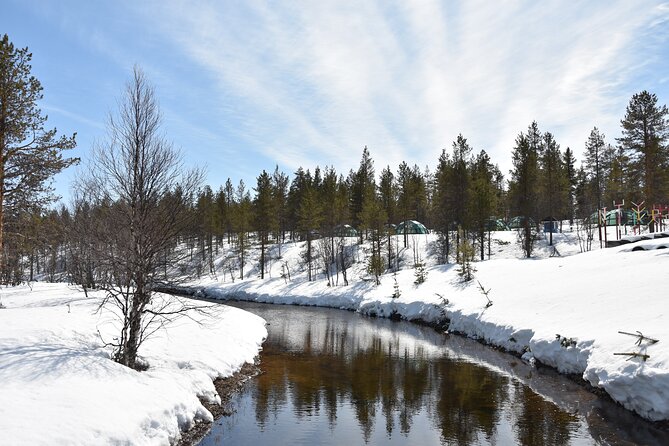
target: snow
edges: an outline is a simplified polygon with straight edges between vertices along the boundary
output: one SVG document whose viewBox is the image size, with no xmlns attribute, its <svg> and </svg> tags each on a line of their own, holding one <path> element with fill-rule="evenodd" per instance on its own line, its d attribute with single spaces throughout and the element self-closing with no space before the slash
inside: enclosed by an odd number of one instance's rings
<svg viewBox="0 0 669 446">
<path fill-rule="evenodd" d="M 219 402 L 212 380 L 230 375 L 256 357 L 267 334 L 264 319 L 232 307 L 216 305 L 205 314 L 179 319 L 147 340 L 140 349 L 140 355 L 150 366 L 146 372 L 137 372 L 109 360 L 109 349 L 104 347 L 103 340 L 110 340 L 115 334 L 115 321 L 110 313 L 95 313 L 101 294 L 94 294 L 89 298 L 64 284 L 36 283 L 32 289 L 26 286 L 2 289 L 0 295 L 4 309 L 0 309 L 0 430 L 3 440 L 15 445 L 52 444 L 84 445 L 105 444 L 161 445 L 175 443 L 181 432 L 201 420 L 212 421 L 212 416 L 198 398 Z"/>
<path fill-rule="evenodd" d="M 275 246 L 268 280 L 258 280 L 257 253 L 251 253 L 245 269 L 251 279 L 231 281 L 229 273 L 224 277 L 211 276 L 191 284 L 204 287 L 208 296 L 223 299 L 235 299 L 274 303 L 324 306 L 357 311 L 364 314 L 387 317 L 395 313 L 406 319 L 436 323 L 446 318 L 450 321 L 449 329 L 520 354 L 530 363 L 540 362 L 555 368 L 563 373 L 576 374 L 594 386 L 602 389 L 623 406 L 650 420 L 669 420 L 669 327 L 665 322 L 669 306 L 664 286 L 669 282 L 669 250 L 660 249 L 669 245 L 669 238 L 633 238 L 632 243 L 600 250 L 596 239 L 593 243 L 593 251 L 581 253 L 575 231 L 553 235 L 561 256 L 549 257 L 554 252 L 544 239 L 538 241 L 535 258 L 523 259 L 513 231 L 492 233 L 491 260 L 476 263 L 475 279 L 463 284 L 455 265 L 437 265 L 434 251 L 435 235 L 411 235 L 408 247 L 400 251 L 400 272 L 382 275 L 380 286 L 375 285 L 364 270 L 367 246 L 351 246 L 357 262 L 349 271 L 349 286 L 329 286 L 322 274 L 313 282 L 306 281 L 306 273 L 300 273 L 300 252 L 304 250 L 304 242 L 284 244 L 279 262 Z M 426 264 L 427 278 L 423 284 L 414 285 L 413 252 L 423 253 L 420 260 Z M 651 345 L 646 341 L 636 346 L 637 337 L 617 333 L 623 331 L 634 333 L 638 331 L 661 342 Z M 291 271 L 291 281 L 281 277 L 281 264 L 288 265 Z M 649 355 L 646 361 L 639 357 L 621 356 L 613 353 L 641 353 Z M 481 291 L 479 283 L 489 294 L 493 306 L 486 307 L 487 300 Z M 396 279 L 401 294 L 398 299 L 392 299 Z M 399 236 L 394 242 L 403 247 Z M 610 239 L 616 238 L 611 228 Z"/>
<path fill-rule="evenodd" d="M 669 420 L 669 327 L 664 322 L 668 307 L 665 287 L 669 274 L 669 238 L 632 237 L 629 244 L 601 250 L 594 241 L 594 251 L 581 253 L 576 232 L 553 234 L 561 257 L 550 257 L 555 251 L 542 239 L 537 243 L 536 257 L 524 260 L 514 232 L 493 232 L 490 261 L 476 262 L 475 280 L 463 284 L 455 265 L 437 265 L 434 235 L 411 235 L 405 249 L 399 236 L 392 242 L 400 248 L 397 274 L 384 274 L 378 287 L 364 270 L 370 246 L 349 240 L 347 248 L 356 261 L 348 272 L 350 285 L 342 287 L 342 277 L 330 287 L 322 274 L 309 283 L 300 258 L 305 243 L 289 243 L 271 248 L 269 279 L 258 280 L 257 247 L 250 251 L 245 269 L 248 279 L 232 281 L 226 265 L 230 265 L 232 249 L 226 245 L 216 263 L 218 272 L 191 284 L 204 287 L 208 296 L 287 304 L 315 305 L 353 310 L 363 314 L 439 323 L 448 318 L 450 332 L 458 332 L 517 353 L 531 365 L 540 361 L 564 373 L 577 374 L 627 408 L 650 420 Z M 0 407 L 0 433 L 13 444 L 173 444 L 193 423 L 213 418 L 199 400 L 220 401 L 211 380 L 230 375 L 255 358 L 267 333 L 262 319 L 236 308 L 215 305 L 209 314 L 180 319 L 150 339 L 140 348 L 141 357 L 151 365 L 146 372 L 136 372 L 111 361 L 104 343 L 116 334 L 115 320 L 109 312 L 95 313 L 102 295 L 86 296 L 66 284 L 36 284 L 0 290 Z M 415 285 L 414 260 L 426 264 L 426 282 Z M 618 333 L 638 331 L 660 342 L 635 344 L 638 338 Z M 614 353 L 635 353 L 649 355 L 646 360 Z M 291 271 L 291 281 L 281 276 L 282 265 Z M 490 307 L 480 287 L 489 290 Z M 396 281 L 401 297 L 393 299 Z"/>
</svg>

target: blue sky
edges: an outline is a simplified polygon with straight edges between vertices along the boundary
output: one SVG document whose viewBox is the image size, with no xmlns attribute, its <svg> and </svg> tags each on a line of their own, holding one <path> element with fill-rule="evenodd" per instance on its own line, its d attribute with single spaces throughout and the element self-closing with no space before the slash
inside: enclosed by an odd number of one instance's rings
<svg viewBox="0 0 669 446">
<path fill-rule="evenodd" d="M 579 157 L 591 128 L 597 125 L 612 144 L 620 133 L 619 121 L 632 94 L 645 89 L 658 95 L 660 104 L 669 104 L 669 3 L 654 1 L 430 1 L 426 0 L 332 1 L 72 1 L 2 0 L 0 33 L 7 33 L 16 46 L 29 48 L 33 55 L 33 72 L 44 85 L 42 108 L 49 116 L 49 124 L 64 133 L 78 132 L 78 146 L 73 154 L 86 160 L 95 142 L 105 138 L 105 124 L 135 63 L 141 66 L 155 87 L 164 115 L 164 134 L 183 150 L 188 165 L 205 167 L 214 190 L 229 177 L 236 183 L 242 179 L 251 187 L 262 169 L 272 170 L 276 164 L 289 174 L 297 168 L 332 165 L 343 174 L 358 166 L 363 146 L 368 145 L 378 173 L 387 164 L 394 170 L 402 160 L 434 169 L 442 148 L 449 149 L 460 132 L 476 150 L 485 149 L 506 175 L 511 166 L 510 154 L 516 135 L 535 119 L 543 131 L 552 131 L 563 149 L 569 145 Z M 57 192 L 66 197 L 76 173 L 73 169 L 56 177 Z"/>
</svg>

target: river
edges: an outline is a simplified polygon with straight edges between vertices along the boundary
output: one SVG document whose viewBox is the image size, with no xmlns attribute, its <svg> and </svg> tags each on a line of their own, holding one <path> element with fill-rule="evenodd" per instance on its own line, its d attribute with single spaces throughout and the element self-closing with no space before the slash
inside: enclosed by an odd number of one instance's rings
<svg viewBox="0 0 669 446">
<path fill-rule="evenodd" d="M 250 380 L 232 402 L 233 414 L 216 420 L 210 433 L 202 440 L 201 445 L 292 445 L 514 445 L 669 445 L 669 432 L 649 423 L 551 370 L 534 368 L 515 357 L 462 337 L 441 334 L 430 328 L 410 323 L 363 317 L 355 313 L 332 309 L 231 302 L 227 303 L 259 315 L 269 322 L 269 334 L 261 355 L 261 375 Z"/>
</svg>

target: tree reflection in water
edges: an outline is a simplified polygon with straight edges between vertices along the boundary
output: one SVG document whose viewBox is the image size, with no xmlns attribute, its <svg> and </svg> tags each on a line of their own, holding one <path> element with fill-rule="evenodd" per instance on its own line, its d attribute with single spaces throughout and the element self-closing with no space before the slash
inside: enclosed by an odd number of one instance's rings
<svg viewBox="0 0 669 446">
<path fill-rule="evenodd" d="M 293 446 L 318 444 L 347 445 L 367 444 L 479 445 L 520 444 L 524 445 L 669 444 L 667 432 L 637 418 L 607 401 L 599 399 L 566 379 L 532 369 L 513 358 L 462 338 L 443 336 L 430 329 L 407 323 L 364 318 L 352 313 L 323 309 L 244 304 L 240 307 L 258 313 L 269 322 L 269 337 L 263 347 L 261 368 L 263 373 L 249 383 L 236 400 L 236 414 L 218 420 L 211 433 L 201 444 L 269 445 L 276 446 L 286 444 Z M 555 401 L 558 405 L 539 395 L 532 388 Z"/>
<path fill-rule="evenodd" d="M 351 406 L 365 442 L 370 440 L 378 410 L 382 413 L 388 438 L 395 432 L 405 435 L 410 434 L 413 417 L 426 410 L 445 444 L 470 445 L 493 441 L 499 423 L 510 423 L 516 426 L 515 433 L 519 444 L 566 445 L 577 422 L 576 417 L 560 410 L 524 386 L 501 374 L 495 373 L 479 365 L 443 356 L 426 355 L 422 345 L 411 347 L 401 344 L 399 339 L 373 335 L 363 343 L 351 336 L 347 325 L 340 326 L 328 321 L 323 334 L 316 338 L 312 327 L 306 328 L 303 349 L 287 349 L 281 335 L 270 337 L 264 346 L 262 368 L 264 373 L 258 377 L 254 389 L 257 423 L 263 429 L 271 416 L 276 418 L 289 399 L 298 420 L 325 412 L 332 428 L 336 425 L 338 408 L 347 403 Z M 509 412 L 512 418 L 502 416 L 504 407 L 516 408 Z"/>
</svg>

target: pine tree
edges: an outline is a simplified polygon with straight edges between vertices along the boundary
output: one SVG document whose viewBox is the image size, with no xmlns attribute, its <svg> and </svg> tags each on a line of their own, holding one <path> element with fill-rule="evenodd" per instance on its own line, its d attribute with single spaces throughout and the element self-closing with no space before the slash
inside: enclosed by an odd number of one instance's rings
<svg viewBox="0 0 669 446">
<path fill-rule="evenodd" d="M 475 250 L 462 228 L 458 228 L 459 236 L 461 242 L 458 246 L 458 259 L 459 267 L 458 272 L 461 278 L 466 282 L 472 280 L 474 272 L 476 272 L 476 268 L 472 264 L 475 254 Z"/>
<path fill-rule="evenodd" d="M 468 207 L 471 177 L 469 167 L 472 149 L 465 138 L 460 134 L 453 144 L 452 171 L 450 188 L 453 193 L 449 208 L 452 214 L 454 223 L 462 227 L 465 233 L 469 228 L 469 217 L 467 213 Z"/>
<path fill-rule="evenodd" d="M 232 235 L 234 230 L 233 225 L 233 217 L 235 202 L 235 190 L 232 182 L 229 177 L 226 181 L 224 189 L 226 216 L 224 225 L 227 236 L 228 244 L 230 244 Z"/>
<path fill-rule="evenodd" d="M 563 159 L 562 163 L 564 167 L 568 186 L 567 206 L 566 211 L 571 225 L 573 221 L 575 213 L 575 197 L 576 177 L 575 158 L 572 150 L 568 146 L 563 155 Z"/>
<path fill-rule="evenodd" d="M 217 219 L 217 215 L 214 204 L 214 196 L 210 187 L 206 185 L 199 194 L 196 205 L 197 220 L 199 224 L 198 231 L 198 237 L 200 242 L 202 258 L 203 261 L 208 260 L 210 274 L 214 272 L 213 257 L 213 241 L 215 232 L 218 225 Z"/>
<path fill-rule="evenodd" d="M 361 214 L 361 227 L 368 231 L 370 235 L 372 250 L 367 269 L 369 273 L 374 275 L 376 284 L 380 284 L 380 277 L 384 270 L 384 263 L 382 259 L 381 248 L 381 243 L 384 233 L 384 225 L 387 220 L 387 216 L 383 208 L 381 201 L 376 197 L 372 195 L 371 198 L 366 199 Z"/>
<path fill-rule="evenodd" d="M 434 195 L 432 203 L 432 218 L 435 227 L 439 233 L 438 243 L 439 247 L 438 261 L 441 263 L 448 263 L 448 259 L 450 252 L 450 243 L 449 234 L 452 220 L 451 219 L 452 215 L 449 211 L 449 204 L 451 201 L 451 189 L 452 163 L 446 151 L 442 150 L 435 175 L 434 188 Z"/>
<path fill-rule="evenodd" d="M 329 255 L 327 259 L 327 264 L 331 264 L 335 263 L 335 228 L 344 223 L 341 214 L 341 207 L 337 205 L 338 195 L 338 177 L 336 171 L 333 167 L 326 167 L 319 196 L 320 202 L 324 204 L 323 209 L 322 235 L 327 238 L 328 245 L 326 250 Z"/>
<path fill-rule="evenodd" d="M 52 189 L 49 181 L 54 175 L 76 162 L 76 159 L 64 158 L 62 152 L 75 147 L 75 135 L 57 137 L 56 129 L 48 130 L 44 129 L 47 119 L 36 103 L 43 98 L 41 83 L 30 73 L 32 68 L 30 64 L 32 57 L 27 48 L 17 49 L 10 41 L 6 33 L 0 40 L 0 272 L 3 268 L 5 240 L 4 226 L 8 216 L 17 215 L 23 211 L 45 205 L 53 200 Z"/>
<path fill-rule="evenodd" d="M 387 217 L 387 223 L 390 224 L 395 221 L 396 221 L 398 193 L 398 187 L 396 183 L 395 178 L 388 165 L 381 173 L 379 188 L 379 198 L 381 202 L 381 205 Z M 387 239 L 387 266 L 390 270 L 392 266 L 393 256 L 393 248 L 392 237 L 393 231 L 391 231 L 389 226 L 386 231 Z"/>
<path fill-rule="evenodd" d="M 313 242 L 315 234 L 322 222 L 322 208 L 318 200 L 317 194 L 314 188 L 309 185 L 305 189 L 300 202 L 298 213 L 298 228 L 304 235 L 306 239 L 306 249 L 304 253 L 304 258 L 307 264 L 308 270 L 308 280 L 313 281 L 312 272 L 314 260 L 313 246 Z"/>
<path fill-rule="evenodd" d="M 228 217 L 227 212 L 225 189 L 221 186 L 216 193 L 214 199 L 214 211 L 216 215 L 216 227 L 214 232 L 216 237 L 216 252 L 218 253 L 219 246 L 223 243 L 223 238 L 225 237 L 226 229 L 226 222 Z"/>
<path fill-rule="evenodd" d="M 597 208 L 601 209 L 603 205 L 603 187 L 605 175 L 603 160 L 603 154 L 605 147 L 604 135 L 595 126 L 589 136 L 585 144 L 584 161 L 585 172 L 590 176 L 594 186 Z"/>
<path fill-rule="evenodd" d="M 625 155 L 621 147 L 615 147 L 608 145 L 605 153 L 607 153 L 607 159 L 609 163 L 608 174 L 606 177 L 604 188 L 604 203 L 613 205 L 613 203 L 622 203 L 625 199 L 628 204 L 635 199 L 631 194 L 631 188 L 628 182 L 628 176 L 627 174 L 630 170 L 628 166 L 628 159 Z"/>
<path fill-rule="evenodd" d="M 528 128 L 527 134 L 520 133 L 516 139 L 516 144 L 512 152 L 513 169 L 511 173 L 512 177 L 509 189 L 512 209 L 515 213 L 523 218 L 523 226 L 520 232 L 520 242 L 526 257 L 531 257 L 534 245 L 534 234 L 530 219 L 538 219 L 538 212 L 539 168 L 538 164 L 539 156 L 542 150 L 542 137 L 539 131 L 537 123 L 533 122 Z"/>
<path fill-rule="evenodd" d="M 287 226 L 287 205 L 289 181 L 288 176 L 284 173 L 279 171 L 278 165 L 277 165 L 272 176 L 272 185 L 274 204 L 277 214 L 278 225 L 277 230 L 278 232 L 276 237 L 282 244 L 285 240 L 285 233 Z M 279 255 L 281 255 L 281 251 L 279 249 Z"/>
<path fill-rule="evenodd" d="M 484 261 L 486 232 L 489 228 L 490 220 L 496 205 L 495 172 L 496 166 L 492 165 L 489 157 L 483 149 L 477 156 L 472 167 L 471 178 L 471 186 L 469 208 L 468 212 L 471 218 L 472 228 L 475 232 L 479 243 L 480 255 L 480 259 Z"/>
<path fill-rule="evenodd" d="M 453 224 L 461 228 L 463 230 L 456 233 L 456 261 L 458 261 L 459 252 L 458 248 L 461 241 L 461 234 L 467 236 L 471 226 L 469 211 L 470 194 L 471 188 L 471 176 L 470 167 L 472 150 L 467 141 L 460 133 L 453 144 L 452 171 L 450 177 L 450 181 L 449 188 L 451 192 L 451 199 L 448 204 L 448 210 L 452 217 Z"/>
<path fill-rule="evenodd" d="M 368 149 L 365 145 L 358 170 L 349 174 L 350 190 L 351 195 L 350 206 L 350 215 L 353 220 L 353 225 L 359 228 L 361 220 L 361 214 L 365 201 L 373 198 L 376 189 L 375 182 L 375 175 L 373 162 Z M 362 242 L 363 231 L 360 231 L 361 240 Z"/>
<path fill-rule="evenodd" d="M 272 179 L 264 169 L 257 179 L 257 185 L 255 189 L 254 209 L 255 227 L 260 244 L 260 278 L 264 279 L 266 260 L 266 251 L 270 235 L 278 226 L 278 221 L 276 209 L 276 201 L 273 195 Z"/>
<path fill-rule="evenodd" d="M 381 202 L 381 204 L 388 217 L 388 222 L 391 223 L 396 221 L 398 189 L 394 176 L 388 165 L 387 167 L 382 170 L 379 183 L 379 195 Z"/>
<path fill-rule="evenodd" d="M 622 136 L 618 141 L 629 158 L 631 170 L 635 175 L 638 181 L 642 186 L 642 197 L 636 200 L 645 200 L 648 206 L 667 200 L 669 185 L 667 174 L 669 167 L 669 147 L 667 143 L 669 136 L 668 110 L 666 105 L 661 106 L 657 105 L 657 96 L 644 90 L 640 93 L 634 94 L 627 107 L 625 117 L 621 120 L 622 130 Z"/>
<path fill-rule="evenodd" d="M 247 259 L 246 257 L 249 246 L 249 233 L 252 227 L 253 213 L 252 203 L 250 195 L 243 180 L 240 180 L 235 193 L 235 203 L 233 208 L 232 225 L 236 234 L 237 242 L 237 248 L 240 270 L 240 279 L 244 280 L 244 266 Z"/>
<path fill-rule="evenodd" d="M 295 173 L 288 192 L 287 204 L 288 208 L 288 218 L 287 216 L 288 228 L 291 233 L 291 240 L 295 240 L 298 234 L 301 230 L 299 227 L 299 222 L 300 218 L 299 214 L 306 191 L 312 186 L 312 177 L 309 171 L 299 167 Z"/>
<path fill-rule="evenodd" d="M 543 140 L 543 150 L 540 154 L 540 165 L 542 173 L 540 179 L 541 193 L 544 211 L 547 216 L 561 221 L 566 213 L 569 190 L 569 184 L 567 179 L 566 170 L 563 165 L 559 146 L 550 132 L 545 132 Z M 549 232 L 549 245 L 553 246 L 553 232 Z"/>
</svg>

